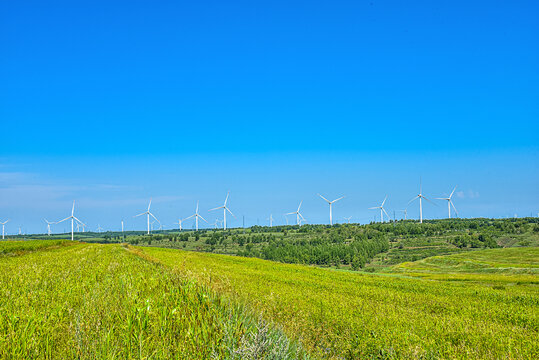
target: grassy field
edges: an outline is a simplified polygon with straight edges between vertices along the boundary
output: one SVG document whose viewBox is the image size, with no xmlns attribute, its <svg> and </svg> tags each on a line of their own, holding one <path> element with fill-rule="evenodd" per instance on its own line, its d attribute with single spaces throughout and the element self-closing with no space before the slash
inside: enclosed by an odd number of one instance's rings
<svg viewBox="0 0 539 360">
<path fill-rule="evenodd" d="M 139 250 L 157 260 L 210 286 L 220 293 L 247 304 L 283 326 L 287 334 L 298 337 L 313 356 L 324 358 L 407 358 L 530 359 L 539 357 L 539 296 L 536 283 L 529 281 L 529 275 L 515 273 L 514 277 L 524 276 L 524 283 L 502 290 L 482 282 L 452 282 L 432 281 L 389 274 L 368 274 L 270 262 L 265 260 L 144 247 Z M 493 261 L 504 255 L 504 249 L 484 255 Z M 531 255 L 523 264 L 538 265 Z"/>
<path fill-rule="evenodd" d="M 117 358 L 162 359 L 247 358 L 297 358 L 301 355 L 282 333 L 248 312 L 245 308 L 225 300 L 210 289 L 165 266 L 149 261 L 119 245 L 93 245 L 76 243 L 71 246 L 59 247 L 45 241 L 38 251 L 28 252 L 21 255 L 0 257 L 0 359 L 28 359 L 32 358 L 111 359 Z M 17 248 L 14 243 L 0 242 L 0 248 Z M 34 250 L 39 243 L 22 243 L 18 248 L 30 246 Z"/>
<path fill-rule="evenodd" d="M 430 279 L 450 281 L 470 281 L 497 286 L 504 284 L 509 286 L 514 285 L 539 285 L 539 247 L 522 247 L 518 248 L 493 249 L 474 251 L 447 256 L 435 256 L 415 262 L 406 262 L 393 267 L 390 272 Z"/>
<path fill-rule="evenodd" d="M 301 358 L 346 359 L 368 358 L 387 359 L 423 358 L 428 359 L 534 359 L 539 357 L 539 247 L 521 247 L 498 249 L 468 249 L 456 254 L 432 257 L 389 267 L 386 263 L 374 274 L 349 270 L 281 263 L 252 258 L 121 244 L 88 244 L 66 241 L 0 241 L 0 358 L 74 358 L 285 359 Z M 408 247 L 445 246 L 448 242 L 435 236 L 428 238 L 421 236 L 392 241 L 392 247 L 402 251 Z"/>
</svg>

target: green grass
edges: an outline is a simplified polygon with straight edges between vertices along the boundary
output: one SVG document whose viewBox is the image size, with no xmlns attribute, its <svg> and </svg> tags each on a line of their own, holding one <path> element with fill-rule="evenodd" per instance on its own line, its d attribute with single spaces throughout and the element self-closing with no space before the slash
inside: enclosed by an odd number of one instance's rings
<svg viewBox="0 0 539 360">
<path fill-rule="evenodd" d="M 139 249 L 158 261 L 210 286 L 216 291 L 246 304 L 282 325 L 289 336 L 296 336 L 313 355 L 323 358 L 412 358 L 497 359 L 501 358 L 530 359 L 539 357 L 539 295 L 535 285 L 529 283 L 503 290 L 478 283 L 430 281 L 398 276 L 383 276 L 276 263 L 252 258 L 246 258 L 154 248 Z"/>
<path fill-rule="evenodd" d="M 494 249 L 473 251 L 447 256 L 436 256 L 415 262 L 405 262 L 392 268 L 391 272 L 430 279 L 453 281 L 472 281 L 493 286 L 503 283 L 507 285 L 513 284 L 524 285 L 539 285 L 539 247 L 517 247 L 516 248 Z"/>
<path fill-rule="evenodd" d="M 0 256 L 4 255 L 19 255 L 28 252 L 39 250 L 41 249 L 57 247 L 73 245 L 75 243 L 65 240 L 31 240 L 27 241 L 0 241 Z"/>
<path fill-rule="evenodd" d="M 211 289 L 172 269 L 151 261 L 119 245 L 92 245 L 78 243 L 68 247 L 42 248 L 38 251 L 0 258 L 0 359 L 25 359 L 34 358 L 111 359 L 138 358 L 142 359 L 273 358 L 297 358 L 302 354 L 281 332 L 240 306 L 219 296 Z M 16 244 L 0 243 L 0 248 L 17 248 Z M 35 243 L 32 248 L 40 248 Z"/>
</svg>

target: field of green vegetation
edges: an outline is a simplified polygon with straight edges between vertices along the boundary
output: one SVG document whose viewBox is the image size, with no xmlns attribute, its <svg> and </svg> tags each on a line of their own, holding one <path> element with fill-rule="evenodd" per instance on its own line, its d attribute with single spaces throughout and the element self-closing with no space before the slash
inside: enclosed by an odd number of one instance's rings
<svg viewBox="0 0 539 360">
<path fill-rule="evenodd" d="M 475 278 L 473 283 L 432 281 L 409 277 L 360 273 L 296 265 L 281 264 L 255 259 L 145 247 L 139 249 L 152 258 L 191 276 L 232 298 L 247 304 L 283 326 L 287 334 L 298 337 L 312 355 L 322 358 L 454 358 L 487 359 L 514 358 L 531 359 L 539 356 L 539 295 L 536 282 L 523 275 L 522 281 L 509 288 L 500 289 L 489 282 L 484 283 Z M 505 248 L 497 252 L 485 255 L 495 261 Z M 539 266 L 537 256 L 532 265 Z"/>
<path fill-rule="evenodd" d="M 0 358 L 154 358 L 283 359 L 290 358 L 354 359 L 363 358 L 392 359 L 420 358 L 429 359 L 539 359 L 539 225 L 536 218 L 523 219 L 460 219 L 432 221 L 421 225 L 408 221 L 394 223 L 361 225 L 262 227 L 221 231 L 178 232 L 170 231 L 149 236 L 131 233 L 125 238 L 119 234 L 84 234 L 87 244 L 60 240 L 2 241 L 0 246 Z"/>
<path fill-rule="evenodd" d="M 258 358 L 302 358 L 301 352 L 278 330 L 240 305 L 227 301 L 210 289 L 172 269 L 147 260 L 119 245 L 97 245 L 73 243 L 68 246 L 52 246 L 46 241 L 41 241 L 42 247 L 36 252 L 36 242 L 22 244 L 17 248 L 19 252 L 26 247 L 32 251 L 17 255 L 12 252 L 0 257 L 0 359 L 112 359 L 116 358 L 161 359 L 194 359 L 217 358 L 241 359 Z M 0 250 L 6 245 L 13 250 L 15 243 L 0 242 Z"/>
</svg>

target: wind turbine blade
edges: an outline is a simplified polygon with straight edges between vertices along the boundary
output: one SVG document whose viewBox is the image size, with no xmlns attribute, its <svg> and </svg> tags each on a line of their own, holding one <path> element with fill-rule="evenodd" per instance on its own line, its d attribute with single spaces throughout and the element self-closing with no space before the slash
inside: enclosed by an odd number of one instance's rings
<svg viewBox="0 0 539 360">
<path fill-rule="evenodd" d="M 75 201 L 73 201 L 72 212 L 72 217 L 74 214 Z"/>
<path fill-rule="evenodd" d="M 454 210 L 457 216 L 458 216 L 458 212 L 456 208 L 452 202 L 451 200 L 450 203 Z"/>
<path fill-rule="evenodd" d="M 381 207 L 369 207 L 371 208 L 367 208 L 370 209 L 378 209 Z"/>
<path fill-rule="evenodd" d="M 182 220 L 182 221 L 187 220 L 195 216 L 197 214 L 194 214 L 190 216 Z"/>
<path fill-rule="evenodd" d="M 424 196 L 422 196 L 423 198 L 424 199 L 432 204 L 436 206 L 439 206 Z"/>
<path fill-rule="evenodd" d="M 149 205 L 148 206 L 148 210 L 147 211 L 149 212 L 151 205 L 152 202 L 152 198 L 150 198 Z"/>
<path fill-rule="evenodd" d="M 227 194 L 224 204 L 225 208 L 229 197 L 229 192 L 227 192 Z"/>
<path fill-rule="evenodd" d="M 209 210 L 207 211 L 212 211 L 224 208 L 224 206 L 219 206 L 221 207 L 217 207 Z"/>
<path fill-rule="evenodd" d="M 70 217 L 68 217 L 64 219 L 57 222 L 58 223 L 60 223 L 67 220 L 71 219 L 71 215 Z"/>
<path fill-rule="evenodd" d="M 418 196 L 415 197 L 411 200 L 408 202 L 408 205 L 418 198 L 420 197 Z"/>
<path fill-rule="evenodd" d="M 73 217 L 76 221 L 82 225 L 85 225 L 86 226 L 84 223 L 77 218 L 75 217 Z"/>
<path fill-rule="evenodd" d="M 334 203 L 344 198 L 346 196 L 343 196 L 339 198 L 332 201 L 332 203 Z"/>
<path fill-rule="evenodd" d="M 388 218 L 389 220 L 390 218 L 390 217 L 384 208 L 382 208 L 383 212 L 385 213 Z"/>
<path fill-rule="evenodd" d="M 449 197 L 449 199 L 451 199 L 453 195 L 453 194 L 455 191 L 457 187 L 458 186 L 455 186 Z"/>
<path fill-rule="evenodd" d="M 137 215 L 136 215 L 132 217 L 136 217 L 147 214 L 147 212 L 142 212 L 144 213 L 141 213 Z"/>
<path fill-rule="evenodd" d="M 303 216 L 302 214 L 298 212 L 298 214 L 306 223 L 307 221 Z"/>
<path fill-rule="evenodd" d="M 288 213 L 285 213 L 285 215 L 292 215 L 298 213 L 296 212 L 292 212 Z"/>
<path fill-rule="evenodd" d="M 382 208 L 385 203 L 388 197 L 387 194 L 383 201 L 381 205 Z"/>
<path fill-rule="evenodd" d="M 301 201 L 298 207 L 298 211 L 297 209 L 298 213 L 300 209 L 303 201 Z"/>
<path fill-rule="evenodd" d="M 331 203 L 331 202 L 320 194 L 318 194 L 322 199 L 329 203 Z"/>
<path fill-rule="evenodd" d="M 153 217 L 159 224 L 160 222 L 150 211 L 149 215 Z"/>
<path fill-rule="evenodd" d="M 205 221 L 207 220 L 200 215 L 198 215 L 199 217 L 207 223 L 209 222 L 207 221 Z"/>
<path fill-rule="evenodd" d="M 226 210 L 234 217 L 236 217 L 231 211 L 228 207 L 225 207 Z"/>
</svg>

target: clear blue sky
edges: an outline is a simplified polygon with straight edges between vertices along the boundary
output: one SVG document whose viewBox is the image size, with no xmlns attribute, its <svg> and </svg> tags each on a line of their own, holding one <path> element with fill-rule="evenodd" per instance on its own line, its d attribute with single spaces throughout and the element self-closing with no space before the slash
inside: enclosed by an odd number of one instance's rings
<svg viewBox="0 0 539 360">
<path fill-rule="evenodd" d="M 342 194 L 348 196 L 335 206 L 335 219 L 353 215 L 353 221 L 369 222 L 376 213 L 367 209 L 389 195 L 388 210 L 403 209 L 418 190 L 421 175 L 426 196 L 439 197 L 459 184 L 455 204 L 463 217 L 487 216 L 538 215 L 539 205 L 539 3 L 535 1 L 325 1 L 206 1 L 184 2 L 162 1 L 23 1 L 0 2 L 0 219 L 12 218 L 7 231 L 15 232 L 20 224 L 26 232 L 44 231 L 42 217 L 55 220 L 68 216 L 71 201 L 76 198 L 79 217 L 93 226 L 117 229 L 122 218 L 129 229 L 144 229 L 144 221 L 131 216 L 145 209 L 149 196 L 154 196 L 154 212 L 167 226 L 176 218 L 191 215 L 199 198 L 202 212 L 211 223 L 223 214 L 207 213 L 207 209 L 221 204 L 228 189 L 231 193 L 230 206 L 237 216 L 246 215 L 247 224 L 264 223 L 270 212 L 281 223 L 282 213 L 293 211 L 303 198 L 305 217 L 311 222 L 327 222 L 327 206 L 316 195 L 317 191 L 334 199 Z M 425 205 L 426 218 L 446 216 L 445 204 Z M 417 205 L 411 205 L 409 215 L 417 217 Z"/>
</svg>

